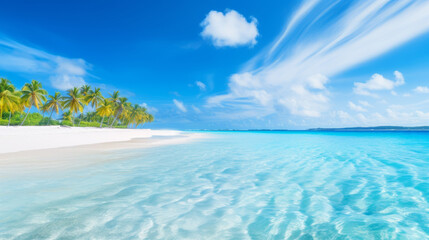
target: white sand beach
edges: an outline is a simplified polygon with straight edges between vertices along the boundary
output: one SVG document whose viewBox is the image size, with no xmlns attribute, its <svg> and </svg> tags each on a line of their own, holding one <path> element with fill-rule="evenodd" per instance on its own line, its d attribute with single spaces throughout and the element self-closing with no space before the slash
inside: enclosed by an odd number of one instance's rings
<svg viewBox="0 0 429 240">
<path fill-rule="evenodd" d="M 0 126 L 0 154 L 26 151 L 78 146 L 85 145 L 105 143 L 129 141 L 133 139 L 145 139 L 162 136 L 167 137 L 181 136 L 182 132 L 174 130 L 161 130 L 139 129 L 121 129 L 99 128 L 60 127 L 58 126 L 32 126 L 8 127 Z"/>
<path fill-rule="evenodd" d="M 4 176 L 10 173 L 16 174 L 29 172 L 57 169 L 67 169 L 95 164 L 116 158 L 115 151 L 119 150 L 140 149 L 161 146 L 187 143 L 194 140 L 206 137 L 206 134 L 196 133 L 189 133 L 173 130 L 127 129 L 88 128 L 49 126 L 38 126 L 6 127 L 0 126 L 0 175 Z M 117 160 L 123 159 L 121 156 L 117 156 Z"/>
</svg>

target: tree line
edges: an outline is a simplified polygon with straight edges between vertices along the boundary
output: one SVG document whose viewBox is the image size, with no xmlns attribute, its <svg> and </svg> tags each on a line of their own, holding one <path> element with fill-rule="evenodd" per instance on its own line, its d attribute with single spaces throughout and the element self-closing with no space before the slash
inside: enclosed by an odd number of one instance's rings
<svg viewBox="0 0 429 240">
<path fill-rule="evenodd" d="M 12 119 L 15 125 L 58 125 L 58 124 L 71 126 L 114 127 L 136 127 L 147 122 L 151 122 L 155 119 L 145 108 L 137 104 L 130 103 L 126 97 L 121 97 L 119 91 L 115 91 L 107 98 L 102 95 L 100 88 L 92 88 L 88 85 L 84 85 L 79 88 L 75 87 L 66 91 L 64 96 L 59 91 L 50 96 L 39 81 L 33 80 L 29 83 L 25 83 L 20 91 L 8 79 L 0 78 L 0 120 L 6 120 L 9 127 Z M 54 113 L 59 114 L 60 110 L 62 113 L 61 121 L 51 119 Z M 30 109 L 36 109 L 44 115 L 37 113 L 30 113 Z M 93 111 L 88 111 L 84 115 L 84 111 L 89 105 Z M 50 116 L 46 118 L 44 117 L 46 113 Z M 31 119 L 37 119 L 36 121 Z"/>
</svg>

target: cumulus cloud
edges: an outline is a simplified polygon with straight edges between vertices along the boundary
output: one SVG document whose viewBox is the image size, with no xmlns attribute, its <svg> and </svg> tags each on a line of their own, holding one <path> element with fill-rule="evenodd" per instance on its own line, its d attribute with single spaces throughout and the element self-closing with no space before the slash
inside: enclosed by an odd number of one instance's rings
<svg viewBox="0 0 429 240">
<path fill-rule="evenodd" d="M 400 72 L 396 71 L 394 73 L 396 81 L 393 81 L 386 78 L 379 74 L 373 74 L 371 78 L 366 82 L 355 82 L 354 85 L 354 89 L 353 89 L 356 94 L 363 95 L 373 95 L 372 91 L 388 90 L 392 90 L 397 86 L 403 85 L 405 83 L 403 75 Z M 393 90 L 391 94 L 395 95 Z"/>
<path fill-rule="evenodd" d="M 183 103 L 184 102 L 178 101 L 180 100 L 173 99 L 173 102 L 178 109 L 183 112 L 187 112 L 187 109 Z"/>
<path fill-rule="evenodd" d="M 87 74 L 87 70 L 91 67 L 82 59 L 72 59 L 54 55 L 19 43 L 9 39 L 0 39 L 0 69 L 7 71 L 21 72 L 26 73 L 38 74 L 48 77 L 53 87 L 60 90 L 65 90 L 75 86 L 80 86 L 86 83 L 84 79 Z"/>
<path fill-rule="evenodd" d="M 354 103 L 350 101 L 349 102 L 348 104 L 350 109 L 358 112 L 366 112 L 367 110 L 361 106 Z"/>
<path fill-rule="evenodd" d="M 206 90 L 206 86 L 203 82 L 199 81 L 196 81 L 195 83 L 199 88 L 200 90 L 205 91 Z"/>
<path fill-rule="evenodd" d="M 212 10 L 208 14 L 201 24 L 203 30 L 201 34 L 203 37 L 211 40 L 215 46 L 222 47 L 227 46 L 256 45 L 256 38 L 258 35 L 257 22 L 256 18 L 251 18 L 249 23 L 243 15 L 234 10 L 228 10 L 224 13 Z"/>
<path fill-rule="evenodd" d="M 423 86 L 419 86 L 415 88 L 414 91 L 420 93 L 429 93 L 429 87 Z"/>
</svg>

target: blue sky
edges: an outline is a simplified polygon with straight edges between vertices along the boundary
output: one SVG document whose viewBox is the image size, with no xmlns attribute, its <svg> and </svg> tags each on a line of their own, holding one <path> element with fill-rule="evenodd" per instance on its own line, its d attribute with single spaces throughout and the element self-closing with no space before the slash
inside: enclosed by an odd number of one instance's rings
<svg viewBox="0 0 429 240">
<path fill-rule="evenodd" d="M 316 127 L 372 126 L 377 125 L 429 125 L 429 15 L 429 1 L 272 1 L 268 4 L 257 1 L 111 1 L 16 1 L 4 2 L 0 11 L 0 76 L 10 79 L 19 87 L 32 79 L 38 79 L 51 92 L 86 83 L 102 88 L 105 94 L 117 89 L 131 101 L 147 106 L 157 120 L 149 127 L 188 129 L 240 129 L 257 128 L 302 129 Z"/>
</svg>

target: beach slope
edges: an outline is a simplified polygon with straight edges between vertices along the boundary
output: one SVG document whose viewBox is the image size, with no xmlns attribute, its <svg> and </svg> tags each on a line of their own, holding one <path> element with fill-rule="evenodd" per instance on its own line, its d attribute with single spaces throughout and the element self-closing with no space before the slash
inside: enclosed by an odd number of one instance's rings
<svg viewBox="0 0 429 240">
<path fill-rule="evenodd" d="M 160 136 L 168 136 L 172 137 L 181 135 L 181 131 L 171 130 L 130 129 L 91 128 L 48 126 L 32 126 L 8 127 L 0 126 L 0 154 L 5 153 L 10 153 L 34 150 L 39 150 L 57 148 L 78 146 L 85 145 L 105 143 L 129 141 L 133 139 L 145 139 Z"/>
</svg>

